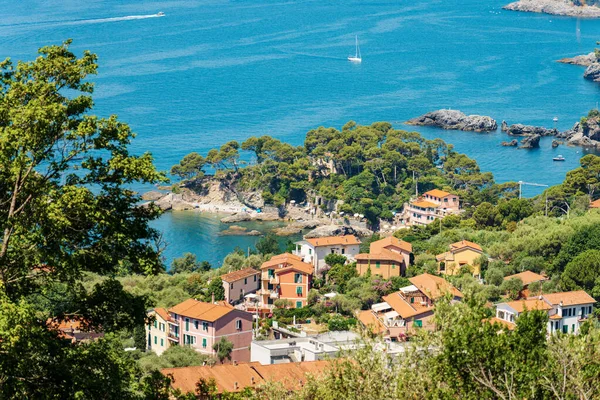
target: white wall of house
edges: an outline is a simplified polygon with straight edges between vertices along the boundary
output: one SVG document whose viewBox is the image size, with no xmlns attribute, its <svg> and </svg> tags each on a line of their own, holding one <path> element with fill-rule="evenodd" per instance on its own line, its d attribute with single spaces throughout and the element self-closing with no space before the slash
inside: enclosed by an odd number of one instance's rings
<svg viewBox="0 0 600 400">
<path fill-rule="evenodd" d="M 339 254 L 343 255 L 350 260 L 353 261 L 355 256 L 360 252 L 360 244 L 336 245 L 328 245 L 315 247 L 307 242 L 297 246 L 297 250 L 293 252 L 294 254 L 302 257 L 304 262 L 312 264 L 315 268 L 315 273 L 318 275 L 326 264 L 325 261 L 325 257 L 330 254 Z"/>
<path fill-rule="evenodd" d="M 572 306 L 563 306 L 559 305 L 553 306 L 553 309 L 549 315 L 558 315 L 562 317 L 559 319 L 550 319 L 549 324 L 549 333 L 559 332 L 568 333 L 578 333 L 580 325 L 579 319 L 583 318 L 590 314 L 592 309 L 592 303 L 587 304 Z"/>
<path fill-rule="evenodd" d="M 238 301 L 243 300 L 243 296 L 247 294 L 256 292 L 260 287 L 260 273 L 258 270 L 257 273 L 251 276 L 234 281 L 230 282 L 223 281 L 223 285 L 225 292 L 225 301 L 230 302 L 234 302 Z"/>
</svg>

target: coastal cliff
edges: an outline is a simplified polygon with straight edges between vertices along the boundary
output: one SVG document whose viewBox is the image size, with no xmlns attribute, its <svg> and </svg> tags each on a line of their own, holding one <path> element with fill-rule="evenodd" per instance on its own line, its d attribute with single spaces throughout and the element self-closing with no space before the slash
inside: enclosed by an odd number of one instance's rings
<svg viewBox="0 0 600 400">
<path fill-rule="evenodd" d="M 562 16 L 569 16 L 581 18 L 600 18 L 600 8 L 595 5 L 584 5 L 576 0 L 521 0 L 509 4 L 503 8 L 507 10 L 515 11 L 528 12 L 543 13 Z"/>
<path fill-rule="evenodd" d="M 434 126 L 449 130 L 456 130 L 482 132 L 487 132 L 497 130 L 497 122 L 489 116 L 470 115 L 468 116 L 457 110 L 449 110 L 443 109 L 441 110 L 437 110 L 409 120 L 405 123 L 412 125 L 425 126 Z"/>
</svg>

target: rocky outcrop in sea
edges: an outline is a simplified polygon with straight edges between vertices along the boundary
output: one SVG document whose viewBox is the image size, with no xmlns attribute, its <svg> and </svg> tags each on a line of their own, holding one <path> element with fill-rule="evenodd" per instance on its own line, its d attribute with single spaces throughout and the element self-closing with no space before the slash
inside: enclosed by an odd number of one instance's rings
<svg viewBox="0 0 600 400">
<path fill-rule="evenodd" d="M 540 138 L 541 140 L 541 135 L 537 135 L 528 136 L 524 137 L 521 141 L 521 146 L 520 144 L 519 148 L 524 149 L 528 149 L 539 148 Z"/>
<path fill-rule="evenodd" d="M 450 130 L 455 130 L 483 132 L 493 131 L 497 129 L 497 122 L 489 116 L 470 115 L 468 116 L 457 110 L 447 110 L 443 109 L 441 110 L 433 111 L 416 118 L 410 119 L 406 124 L 422 126 L 434 126 Z"/>
<path fill-rule="evenodd" d="M 583 66 L 587 67 L 597 62 L 597 60 L 595 52 L 592 52 L 586 55 L 580 55 L 570 58 L 564 58 L 557 61 L 561 63 L 574 65 Z"/>
<path fill-rule="evenodd" d="M 518 145 L 518 141 L 515 139 L 514 139 L 509 142 L 504 141 L 502 142 L 501 143 L 502 146 L 509 147 L 516 147 Z"/>
<path fill-rule="evenodd" d="M 560 133 L 557 129 L 547 129 L 547 128 L 528 125 L 518 124 L 507 125 L 505 121 L 503 121 L 501 126 L 501 130 L 509 135 L 514 136 L 531 136 L 535 135 L 544 136 L 554 136 Z"/>
<path fill-rule="evenodd" d="M 584 78 L 590 80 L 597 82 L 600 82 L 600 63 L 596 62 L 588 66 L 584 73 Z"/>
<path fill-rule="evenodd" d="M 569 135 L 566 142 L 570 145 L 574 145 L 586 147 L 600 148 L 600 117 L 589 117 L 584 119 L 585 123 L 577 122 L 571 130 L 566 132 Z"/>
<path fill-rule="evenodd" d="M 507 10 L 527 12 L 544 13 L 553 15 L 568 16 L 583 18 L 600 18 L 600 8 L 593 5 L 589 6 L 585 5 L 577 5 L 571 0 L 521 0 L 509 4 L 503 8 Z"/>
</svg>

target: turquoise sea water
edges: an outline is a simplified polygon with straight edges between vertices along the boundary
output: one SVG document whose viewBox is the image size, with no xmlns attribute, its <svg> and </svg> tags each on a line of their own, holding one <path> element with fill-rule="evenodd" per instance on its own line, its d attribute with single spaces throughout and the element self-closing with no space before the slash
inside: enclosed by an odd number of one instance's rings
<svg viewBox="0 0 600 400">
<path fill-rule="evenodd" d="M 100 66 L 96 94 L 96 112 L 102 115 L 116 113 L 138 133 L 133 150 L 153 152 L 158 167 L 164 171 L 190 151 L 204 152 L 231 139 L 241 140 L 253 135 L 269 134 L 298 145 L 308 130 L 321 125 L 339 127 L 351 119 L 363 124 L 387 119 L 402 129 L 402 121 L 432 110 L 449 107 L 471 114 L 489 115 L 497 119 L 552 127 L 552 117 L 558 116 L 557 128 L 567 129 L 599 101 L 600 86 L 582 79 L 583 68 L 554 62 L 559 58 L 590 52 L 600 38 L 600 21 L 503 11 L 504 0 L 453 0 L 418 2 L 384 0 L 374 1 L 213 1 L 177 0 L 153 1 L 125 0 L 114 2 L 99 0 L 25 0 L 6 4 L 0 27 L 0 56 L 31 60 L 38 47 L 73 37 L 76 53 L 88 48 L 99 55 Z M 483 169 L 493 172 L 497 181 L 522 180 L 551 185 L 562 181 L 566 172 L 576 166 L 583 151 L 579 148 L 550 149 L 550 138 L 543 139 L 541 149 L 529 151 L 500 147 L 500 142 L 508 138 L 502 133 L 481 134 L 408 127 L 429 138 L 440 137 L 477 160 Z M 164 215 L 155 225 L 163 230 L 169 245 L 166 257 L 171 258 L 189 250 L 215 263 L 235 246 L 247 247 L 257 239 L 252 237 L 213 239 L 221 226 L 210 222 L 212 217 L 189 213 Z M 359 37 L 364 63 L 353 66 L 345 58 L 354 51 L 354 35 Z M 524 187 L 524 195 L 534 195 L 541 190 L 537 187 Z M 567 157 L 564 163 L 552 163 L 552 157 L 560 153 Z M 160 11 L 166 12 L 165 18 L 151 16 Z"/>
</svg>

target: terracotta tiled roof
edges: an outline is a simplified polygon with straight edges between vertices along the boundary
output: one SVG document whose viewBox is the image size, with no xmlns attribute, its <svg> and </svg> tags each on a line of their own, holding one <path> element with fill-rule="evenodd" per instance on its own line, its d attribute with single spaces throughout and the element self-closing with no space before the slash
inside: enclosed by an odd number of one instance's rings
<svg viewBox="0 0 600 400">
<path fill-rule="evenodd" d="M 300 389 L 306 382 L 309 374 L 314 377 L 321 375 L 330 367 L 331 361 L 320 360 L 322 361 L 303 362 L 268 365 L 254 364 L 253 367 L 262 377 L 266 381 L 280 382 L 289 391 Z"/>
<path fill-rule="evenodd" d="M 321 246 L 338 245 L 353 245 L 361 243 L 356 236 L 352 235 L 347 235 L 343 236 L 335 236 L 315 238 L 309 238 L 304 240 L 309 243 L 315 247 Z"/>
<path fill-rule="evenodd" d="M 518 278 L 522 280 L 523 285 L 528 285 L 534 282 L 543 281 L 547 280 L 548 278 L 542 275 L 535 273 L 531 271 L 523 271 L 523 272 L 504 277 L 504 280 L 509 280 L 514 278 Z"/>
<path fill-rule="evenodd" d="M 429 307 L 422 305 L 419 303 L 409 303 L 401 296 L 401 292 L 395 292 L 383 297 L 383 300 L 387 303 L 404 319 L 416 316 L 422 314 L 430 312 L 433 310 L 433 307 Z"/>
<path fill-rule="evenodd" d="M 166 309 L 161 307 L 158 307 L 154 309 L 155 313 L 160 316 L 163 320 L 168 321 L 170 320 L 170 317 L 167 310 Z"/>
<path fill-rule="evenodd" d="M 370 243 L 370 253 L 379 253 L 381 249 L 392 247 L 397 247 L 404 251 L 408 253 L 412 253 L 412 244 L 408 242 L 399 239 L 393 236 L 392 236 Z"/>
<path fill-rule="evenodd" d="M 584 304 L 596 303 L 593 297 L 592 297 L 583 290 L 573 291 L 567 292 L 546 294 L 542 295 L 544 299 L 554 305 L 558 305 L 562 301 L 564 306 L 568 306 Z"/>
<path fill-rule="evenodd" d="M 515 310 L 516 312 L 521 313 L 526 309 L 530 311 L 533 310 L 549 310 L 553 308 L 550 305 L 544 301 L 537 298 L 532 299 L 520 300 L 503 303 Z"/>
<path fill-rule="evenodd" d="M 178 389 L 185 393 L 195 392 L 197 383 L 201 378 L 207 381 L 214 379 L 216 385 L 217 393 L 220 394 L 226 391 L 232 393 L 239 392 L 248 387 L 255 387 L 267 381 L 281 382 L 287 390 L 296 390 L 307 382 L 308 375 L 317 376 L 325 372 L 329 366 L 331 361 L 318 361 L 291 363 L 284 364 L 262 365 L 258 363 L 242 363 L 235 365 L 201 366 L 177 368 L 169 368 L 161 370 L 162 374 L 172 376 L 173 380 L 171 384 L 173 388 Z"/>
<path fill-rule="evenodd" d="M 371 260 L 380 261 L 378 260 L 387 261 L 394 261 L 400 264 L 405 260 L 402 255 L 398 253 L 385 249 L 381 249 L 381 251 L 377 253 L 362 253 L 355 256 L 355 260 Z"/>
<path fill-rule="evenodd" d="M 410 204 L 417 207 L 426 208 L 435 208 L 439 207 L 439 205 L 428 201 L 422 200 L 415 200 L 417 201 L 412 201 Z"/>
<path fill-rule="evenodd" d="M 493 317 L 488 320 L 491 323 L 497 323 L 505 327 L 509 330 L 513 330 L 516 328 L 516 324 L 512 323 L 508 321 L 503 320 L 496 317 Z"/>
<path fill-rule="evenodd" d="M 590 203 L 590 208 L 600 208 L 600 199 L 595 200 Z"/>
<path fill-rule="evenodd" d="M 410 282 L 431 299 L 435 300 L 441 297 L 448 292 L 452 294 L 453 296 L 462 298 L 463 296 L 461 292 L 444 279 L 430 274 L 425 273 L 408 279 Z"/>
<path fill-rule="evenodd" d="M 201 366 L 177 368 L 167 368 L 160 371 L 164 375 L 171 375 L 173 380 L 171 384 L 173 388 L 181 390 L 184 393 L 195 392 L 197 383 L 201 379 L 209 381 L 213 378 L 216 384 L 216 389 L 219 394 L 225 391 L 230 392 L 238 392 L 242 390 L 246 387 L 255 387 L 264 381 L 262 377 L 253 369 L 251 364 L 247 363 L 233 365 Z"/>
<path fill-rule="evenodd" d="M 454 255 L 450 252 L 446 252 L 438 255 L 436 255 L 436 260 L 441 262 L 442 261 L 447 260 L 447 257 L 451 255 Z"/>
<path fill-rule="evenodd" d="M 466 240 L 462 240 L 462 241 L 451 244 L 450 247 L 451 251 L 454 251 L 462 249 L 468 247 L 481 252 L 482 250 L 481 246 L 475 243 Z"/>
<path fill-rule="evenodd" d="M 265 262 L 261 265 L 261 269 L 264 269 L 275 266 L 295 262 L 302 262 L 302 257 L 288 253 L 284 253 L 279 255 L 273 256 L 270 260 Z"/>
<path fill-rule="evenodd" d="M 310 264 L 303 262 L 301 257 L 289 253 L 285 253 L 280 255 L 272 257 L 271 260 L 267 261 L 260 266 L 261 270 L 277 267 L 279 267 L 274 270 L 276 274 L 292 269 L 302 272 L 306 274 L 312 274 L 314 271 L 314 267 Z"/>
<path fill-rule="evenodd" d="M 435 197 L 442 198 L 447 196 L 451 194 L 452 193 L 446 192 L 438 189 L 434 189 L 424 193 L 424 195 L 429 195 Z"/>
<path fill-rule="evenodd" d="M 366 310 L 358 312 L 358 318 L 361 323 L 375 334 L 384 333 L 386 329 L 381 322 L 371 310 Z"/>
<path fill-rule="evenodd" d="M 229 283 L 241 280 L 242 279 L 258 274 L 260 274 L 260 271 L 254 270 L 256 269 L 249 267 L 251 268 L 247 268 L 222 275 L 221 278 L 224 281 Z"/>
<path fill-rule="evenodd" d="M 217 320 L 235 309 L 231 306 L 226 305 L 226 303 L 216 304 L 201 302 L 194 299 L 189 299 L 169 309 L 169 312 L 196 319 L 212 322 Z"/>
</svg>

